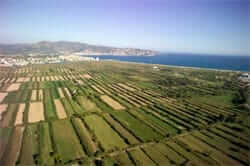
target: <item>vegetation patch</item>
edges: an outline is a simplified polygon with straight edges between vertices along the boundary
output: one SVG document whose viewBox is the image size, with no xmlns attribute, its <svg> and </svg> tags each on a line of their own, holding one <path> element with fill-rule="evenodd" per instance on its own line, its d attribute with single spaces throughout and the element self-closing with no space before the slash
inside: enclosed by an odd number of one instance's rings
<svg viewBox="0 0 250 166">
<path fill-rule="evenodd" d="M 126 143 L 123 140 L 105 121 L 100 117 L 96 115 L 89 115 L 91 116 L 86 116 L 84 119 L 89 127 L 94 133 L 104 150 L 108 151 L 109 150 L 115 149 L 119 149 L 127 147 Z"/>
</svg>

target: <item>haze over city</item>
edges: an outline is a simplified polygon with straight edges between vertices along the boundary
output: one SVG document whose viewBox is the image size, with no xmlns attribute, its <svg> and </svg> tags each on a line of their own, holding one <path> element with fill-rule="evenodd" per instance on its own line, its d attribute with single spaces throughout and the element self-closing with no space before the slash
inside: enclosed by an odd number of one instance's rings
<svg viewBox="0 0 250 166">
<path fill-rule="evenodd" d="M 118 47 L 132 47 L 167 52 L 183 52 L 213 54 L 244 55 L 250 55 L 250 50 L 249 45 L 250 23 L 249 12 L 250 4 L 250 0 L 210 0 L 189 0 L 191 1 L 181 0 L 174 1 L 172 0 L 141 0 L 137 1 L 131 0 L 111 0 L 107 1 L 91 0 L 86 1 L 76 0 L 71 1 L 65 0 L 56 1 L 46 0 L 41 1 L 25 0 L 20 3 L 16 0 L 0 0 L 0 27 L 1 25 L 0 34 L 1 38 L 0 43 L 32 43 L 42 41 L 75 41 L 93 44 Z"/>
</svg>

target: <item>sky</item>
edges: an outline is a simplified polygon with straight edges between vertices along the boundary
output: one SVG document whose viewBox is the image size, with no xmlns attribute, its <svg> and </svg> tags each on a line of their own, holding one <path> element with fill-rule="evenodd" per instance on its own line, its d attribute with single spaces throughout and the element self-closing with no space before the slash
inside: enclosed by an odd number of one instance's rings
<svg viewBox="0 0 250 166">
<path fill-rule="evenodd" d="M 183 52 L 213 54 L 244 55 L 250 55 L 250 0 L 0 0 L 0 43 L 31 43 L 41 41 L 77 41 L 92 44 L 121 47 L 134 47 L 138 48 L 151 49 L 164 52 Z"/>
</svg>

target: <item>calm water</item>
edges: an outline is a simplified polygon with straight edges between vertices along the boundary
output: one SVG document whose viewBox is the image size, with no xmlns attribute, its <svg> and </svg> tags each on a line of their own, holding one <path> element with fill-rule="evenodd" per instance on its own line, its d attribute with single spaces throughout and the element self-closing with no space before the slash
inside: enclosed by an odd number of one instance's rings
<svg viewBox="0 0 250 166">
<path fill-rule="evenodd" d="M 246 71 L 250 71 L 250 56 L 224 56 L 206 55 L 202 55 L 182 54 L 158 54 L 160 55 L 152 56 L 103 56 L 99 56 L 100 60 L 105 60 L 109 59 L 122 61 L 135 62 L 147 63 L 156 64 L 172 65 L 179 66 L 196 67 L 205 68 L 218 69 L 233 70 Z M 92 56 L 95 57 L 97 56 Z"/>
</svg>

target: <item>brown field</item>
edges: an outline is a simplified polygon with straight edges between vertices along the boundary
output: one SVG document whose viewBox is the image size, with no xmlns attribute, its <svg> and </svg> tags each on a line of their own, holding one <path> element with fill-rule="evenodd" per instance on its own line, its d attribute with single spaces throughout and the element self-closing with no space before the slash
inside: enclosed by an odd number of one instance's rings
<svg viewBox="0 0 250 166">
<path fill-rule="evenodd" d="M 68 88 L 64 88 L 65 91 L 69 98 L 70 97 L 71 98 L 72 97 L 70 92 L 69 92 Z"/>
<path fill-rule="evenodd" d="M 17 107 L 17 104 L 8 104 L 8 107 L 4 114 L 3 116 L 2 114 L 2 120 L 0 122 L 0 127 L 7 127 L 11 125 L 12 124 L 12 120 L 15 115 Z"/>
<path fill-rule="evenodd" d="M 38 92 L 38 100 L 43 100 L 43 90 L 41 88 Z"/>
<path fill-rule="evenodd" d="M 98 88 L 107 94 L 111 95 L 111 92 L 101 86 L 98 86 Z"/>
<path fill-rule="evenodd" d="M 19 89 L 21 84 L 19 83 L 14 83 L 12 84 L 8 87 L 6 91 L 8 92 L 13 91 L 15 91 Z"/>
<path fill-rule="evenodd" d="M 30 77 L 24 77 L 24 82 L 26 82 L 30 81 Z"/>
<path fill-rule="evenodd" d="M 37 100 L 37 90 L 32 90 L 31 101 L 33 101 Z"/>
<path fill-rule="evenodd" d="M 16 127 L 13 132 L 14 132 L 9 143 L 7 148 L 5 152 L 1 162 L 0 165 L 7 166 L 15 166 L 18 159 L 19 154 L 21 149 L 24 127 Z"/>
<path fill-rule="evenodd" d="M 58 91 L 60 98 L 64 98 L 65 97 L 63 92 L 61 88 L 57 88 L 58 90 Z"/>
<path fill-rule="evenodd" d="M 0 144 L 0 150 L 1 148 L 0 153 L 0 165 L 1 163 L 1 159 L 7 147 L 11 133 L 12 129 L 10 128 L 0 128 L 0 137 L 1 135 Z"/>
<path fill-rule="evenodd" d="M 87 79 L 93 78 L 88 74 L 83 74 L 82 76 Z"/>
<path fill-rule="evenodd" d="M 9 86 L 9 84 L 2 84 L 0 90 L 2 91 L 6 91 L 6 90 Z"/>
<path fill-rule="evenodd" d="M 71 81 L 73 79 L 71 75 L 68 75 L 68 77 Z"/>
<path fill-rule="evenodd" d="M 24 77 L 19 77 L 16 82 L 24 82 L 23 79 L 24 81 Z"/>
<path fill-rule="evenodd" d="M 17 78 L 14 78 L 9 82 L 13 83 L 16 79 Z"/>
<path fill-rule="evenodd" d="M 2 120 L 2 115 L 7 109 L 8 105 L 6 104 L 0 104 L 0 120 Z"/>
<path fill-rule="evenodd" d="M 60 76 L 59 75 L 60 80 L 64 80 L 64 77 Z"/>
<path fill-rule="evenodd" d="M 41 102 L 34 102 L 30 103 L 28 118 L 28 122 L 33 123 L 31 122 L 36 122 L 43 121 L 44 119 L 44 112 L 43 103 Z"/>
<path fill-rule="evenodd" d="M 104 94 L 104 92 L 102 91 L 94 85 L 91 85 L 92 88 L 101 94 Z"/>
<path fill-rule="evenodd" d="M 75 80 L 79 83 L 77 84 L 83 85 L 84 84 L 82 80 Z"/>
<path fill-rule="evenodd" d="M 124 84 L 120 83 L 117 84 L 127 90 L 131 91 L 135 91 L 135 89 L 128 86 Z"/>
<path fill-rule="evenodd" d="M 20 104 L 19 105 L 18 112 L 17 113 L 15 122 L 15 126 L 18 125 L 24 124 L 23 123 L 23 114 L 25 110 L 25 105 L 26 104 L 22 103 Z"/>
<path fill-rule="evenodd" d="M 125 107 L 121 105 L 121 104 L 114 100 L 110 97 L 106 95 L 102 95 L 100 98 L 107 104 L 111 107 L 116 110 L 124 110 L 125 108 Z"/>
<path fill-rule="evenodd" d="M 4 93 L 0 92 L 0 104 L 8 94 L 9 93 Z"/>
<path fill-rule="evenodd" d="M 19 77 L 16 82 L 28 82 L 30 79 L 30 77 Z"/>
<path fill-rule="evenodd" d="M 10 78 L 8 78 L 3 82 L 5 83 L 9 82 Z"/>
<path fill-rule="evenodd" d="M 55 99 L 54 101 L 56 109 L 56 112 L 59 119 L 63 119 L 67 118 L 67 115 L 61 102 L 60 99 Z"/>
</svg>

